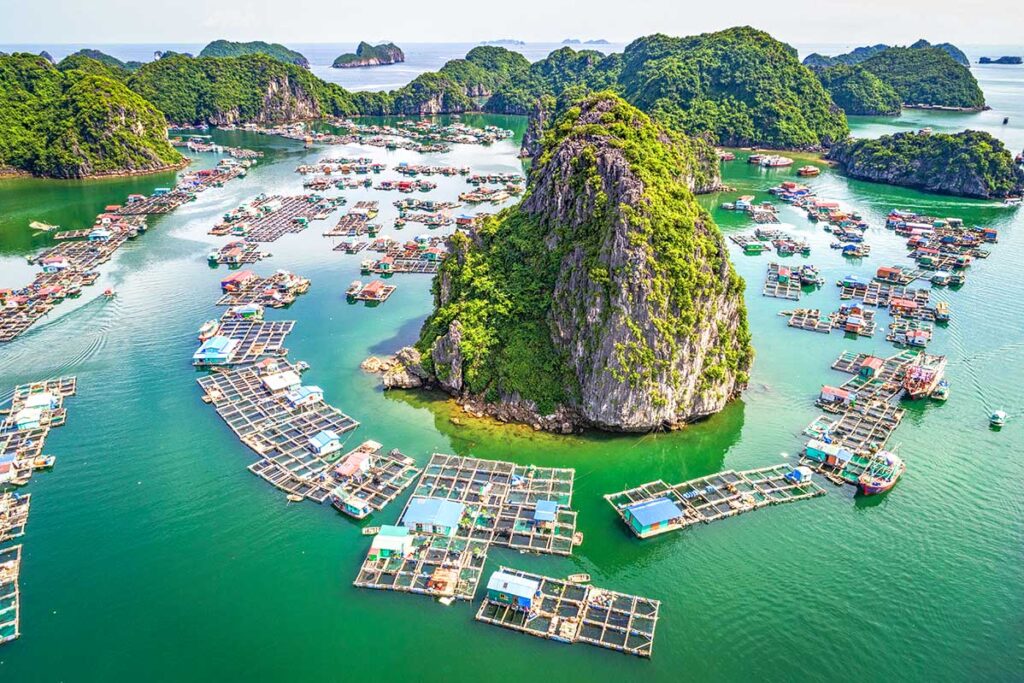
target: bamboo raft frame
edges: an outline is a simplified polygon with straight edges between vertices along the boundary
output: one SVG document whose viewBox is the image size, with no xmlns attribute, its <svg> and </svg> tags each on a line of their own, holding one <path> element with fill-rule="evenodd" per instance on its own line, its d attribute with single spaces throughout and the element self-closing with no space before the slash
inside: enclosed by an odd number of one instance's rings
<svg viewBox="0 0 1024 683">
<path fill-rule="evenodd" d="M 867 288 L 863 295 L 863 303 L 867 306 L 874 306 L 887 309 L 893 299 L 909 299 L 917 302 L 919 306 L 923 307 L 929 304 L 930 290 L 921 288 L 911 288 L 874 281 L 867 285 Z"/>
<path fill-rule="evenodd" d="M 903 391 L 902 382 L 904 373 L 916 357 L 918 352 L 914 350 L 905 350 L 883 359 L 883 367 L 872 377 L 864 377 L 859 374 L 862 363 L 872 355 L 864 353 L 843 352 L 833 363 L 831 368 L 854 376 L 842 384 L 842 388 L 856 393 L 860 399 L 871 400 L 894 401 Z"/>
<path fill-rule="evenodd" d="M 832 331 L 833 323 L 830 318 L 822 318 L 820 309 L 795 309 L 789 313 L 788 326 L 799 329 L 809 331 L 828 334 Z"/>
<path fill-rule="evenodd" d="M 340 451 L 322 457 L 309 450 L 308 439 L 325 430 L 331 430 L 340 436 L 355 429 L 360 423 L 327 403 L 319 402 L 311 407 L 291 409 L 283 396 L 274 396 L 263 384 L 261 375 L 255 367 L 244 367 L 200 377 L 197 381 L 204 392 L 204 399 L 212 404 L 219 415 L 240 440 L 258 455 L 259 459 L 247 468 L 285 493 L 304 496 L 323 504 L 333 487 L 323 480 L 322 475 L 341 455 Z M 278 360 L 278 372 L 290 371 L 298 373 L 294 365 Z"/>
<path fill-rule="evenodd" d="M 857 336 L 872 337 L 877 329 L 877 324 L 875 318 L 875 310 L 863 308 L 862 313 L 864 324 L 861 330 L 855 333 Z M 844 331 L 850 314 L 837 310 L 829 315 L 829 319 L 833 328 Z"/>
<path fill-rule="evenodd" d="M 770 297 L 798 301 L 801 297 L 803 292 L 801 283 L 799 277 L 796 273 L 791 273 L 789 281 L 784 283 L 779 281 L 779 274 L 780 264 L 772 262 L 768 266 L 768 270 L 762 294 Z"/>
<path fill-rule="evenodd" d="M 18 494 L 14 492 L 0 493 L 0 544 L 20 537 L 24 535 L 29 516 L 31 501 L 31 494 Z"/>
<path fill-rule="evenodd" d="M 900 266 L 892 266 L 899 270 L 900 274 L 896 279 L 880 278 L 876 275 L 874 280 L 883 284 L 907 286 L 920 279 L 928 279 L 928 273 L 922 269 L 917 269 Z"/>
<path fill-rule="evenodd" d="M 245 238 L 248 242 L 264 243 L 273 242 L 289 234 L 296 234 L 306 229 L 312 221 L 321 219 L 332 213 L 335 207 L 331 200 L 304 195 L 296 196 L 272 197 L 267 200 L 276 199 L 280 200 L 281 206 L 270 212 L 249 220 L 242 219 L 238 224 L 247 224 L 248 228 Z M 306 219 L 304 224 L 298 219 Z"/>
<path fill-rule="evenodd" d="M 604 496 L 631 532 L 640 538 L 647 538 L 678 529 L 683 529 L 698 523 L 709 523 L 768 506 L 812 498 L 825 493 L 824 489 L 813 481 L 794 483 L 784 477 L 792 468 L 789 464 L 780 464 L 746 471 L 726 470 L 673 485 L 657 480 L 629 489 Z M 651 532 L 641 534 L 628 522 L 625 513 L 627 507 L 663 497 L 669 499 L 681 509 L 683 516 L 667 522 Z"/>
<path fill-rule="evenodd" d="M 0 550 L 0 645 L 14 640 L 20 637 L 20 606 L 19 579 L 21 564 L 22 545 L 15 545 Z"/>
<path fill-rule="evenodd" d="M 576 512 L 567 508 L 571 505 L 575 469 L 551 468 L 518 465 L 508 461 L 496 461 L 434 453 L 424 469 L 410 499 L 406 503 L 397 523 L 402 524 L 413 498 L 435 498 L 458 502 L 466 507 L 452 537 L 412 532 L 417 540 L 416 557 L 409 559 L 393 558 L 365 559 L 353 585 L 365 588 L 392 590 L 468 600 L 473 599 L 489 549 L 495 545 L 533 552 L 570 555 L 581 539 L 576 530 Z M 442 592 L 427 586 L 427 579 L 437 568 L 457 570 L 459 574 L 458 587 L 453 591 Z M 554 520 L 546 530 L 530 523 L 538 501 L 554 501 L 557 506 Z"/>
<path fill-rule="evenodd" d="M 351 478 L 343 479 L 335 473 L 336 467 L 332 467 L 322 475 L 329 489 L 334 507 L 341 512 L 357 519 L 363 519 L 371 513 L 355 514 L 343 507 L 346 500 L 354 497 L 364 502 L 374 511 L 380 511 L 394 500 L 412 484 L 416 476 L 421 470 L 416 466 L 415 461 L 396 450 L 384 453 L 377 443 L 375 449 L 371 446 L 372 442 L 365 442 L 357 448 L 347 453 L 338 460 L 338 465 L 344 462 L 349 455 L 365 450 L 371 453 L 369 471 L 360 479 Z"/>
<path fill-rule="evenodd" d="M 369 245 L 367 241 L 348 242 L 344 241 L 333 247 L 333 251 L 343 252 L 349 254 L 356 254 L 362 251 Z"/>
<path fill-rule="evenodd" d="M 235 340 L 239 343 L 229 360 L 228 365 L 239 365 L 257 362 L 265 356 L 284 356 L 288 352 L 284 345 L 287 337 L 294 328 L 295 321 L 271 321 L 234 318 L 220 321 L 219 335 Z"/>
<path fill-rule="evenodd" d="M 804 434 L 816 439 L 826 435 L 834 442 L 856 453 L 872 453 L 882 449 L 900 423 L 905 413 L 903 409 L 883 400 L 870 400 L 847 409 L 836 420 L 821 415 L 804 430 Z"/>
<path fill-rule="evenodd" d="M 476 614 L 476 620 L 542 638 L 571 643 L 581 642 L 641 657 L 651 657 L 655 632 L 660 610 L 660 601 L 530 573 L 502 566 L 499 571 L 539 582 L 539 607 L 527 612 L 484 598 Z"/>
</svg>

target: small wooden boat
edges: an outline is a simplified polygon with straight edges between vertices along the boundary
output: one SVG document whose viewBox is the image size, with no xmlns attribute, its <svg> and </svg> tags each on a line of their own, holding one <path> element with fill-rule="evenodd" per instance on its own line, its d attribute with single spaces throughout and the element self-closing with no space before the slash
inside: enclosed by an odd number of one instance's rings
<svg viewBox="0 0 1024 683">
<path fill-rule="evenodd" d="M 48 232 L 59 229 L 60 226 L 48 224 L 40 221 L 32 221 L 28 226 L 34 230 Z"/>
<path fill-rule="evenodd" d="M 821 172 L 819 168 L 815 166 L 811 165 L 807 165 L 800 168 L 797 172 L 798 176 L 805 177 L 811 177 L 818 176 Z"/>
<path fill-rule="evenodd" d="M 358 280 L 354 280 L 349 286 L 346 291 L 346 296 L 352 298 L 362 290 L 363 286 L 362 282 Z"/>
<path fill-rule="evenodd" d="M 219 323 L 216 319 L 212 319 L 205 322 L 200 328 L 198 334 L 198 340 L 204 342 L 216 335 L 216 334 L 219 329 Z"/>
<path fill-rule="evenodd" d="M 371 535 L 375 535 L 380 532 L 381 526 L 369 526 L 365 527 L 361 530 L 362 534 L 366 536 Z"/>
<path fill-rule="evenodd" d="M 287 500 L 294 503 L 301 502 L 305 499 L 303 496 L 296 494 L 290 494 L 287 496 Z"/>
<path fill-rule="evenodd" d="M 108 288 L 103 292 L 103 297 L 104 295 L 107 299 L 112 298 L 116 296 L 116 292 L 113 288 Z"/>
<path fill-rule="evenodd" d="M 455 598 L 451 596 L 446 596 L 438 599 L 438 602 L 444 606 L 450 606 L 455 602 Z"/>
<path fill-rule="evenodd" d="M 1007 418 L 1007 414 L 1003 410 L 998 410 L 993 412 L 989 419 L 990 425 L 993 427 L 1000 427 L 1004 426 Z"/>
<path fill-rule="evenodd" d="M 31 467 L 36 470 L 43 469 L 48 469 L 54 466 L 55 462 L 55 456 L 49 455 L 39 455 L 31 461 Z"/>
<path fill-rule="evenodd" d="M 589 573 L 575 573 L 567 576 L 567 581 L 579 584 L 584 583 L 588 583 L 591 581 L 591 577 Z"/>
</svg>

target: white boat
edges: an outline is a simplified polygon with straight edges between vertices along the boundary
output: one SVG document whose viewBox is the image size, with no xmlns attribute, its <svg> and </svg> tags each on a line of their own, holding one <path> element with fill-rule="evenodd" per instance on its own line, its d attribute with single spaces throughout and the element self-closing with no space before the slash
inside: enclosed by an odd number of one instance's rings
<svg viewBox="0 0 1024 683">
<path fill-rule="evenodd" d="M 571 574 L 567 576 L 567 580 L 572 583 L 580 584 L 585 583 L 589 583 L 591 580 L 591 576 L 587 573 L 578 573 L 576 574 Z"/>
<path fill-rule="evenodd" d="M 362 282 L 358 280 L 354 280 L 350 285 L 346 291 L 346 296 L 353 296 L 362 290 L 363 286 Z"/>
<path fill-rule="evenodd" d="M 300 502 L 304 500 L 303 496 L 296 494 L 289 494 L 286 499 L 290 502 Z"/>
<path fill-rule="evenodd" d="M 1004 199 L 1003 204 L 1006 206 L 1020 206 L 1024 202 L 1024 198 L 1020 197 L 1008 197 Z"/>
<path fill-rule="evenodd" d="M 1001 410 L 997 410 L 990 416 L 989 420 L 991 426 L 996 427 L 1000 427 L 1004 426 L 1007 418 L 1007 414 Z"/>
<path fill-rule="evenodd" d="M 219 321 L 212 319 L 205 322 L 199 329 L 198 336 L 199 341 L 206 341 L 216 335 L 219 328 Z"/>
<path fill-rule="evenodd" d="M 33 221 L 28 225 L 34 230 L 49 232 L 58 229 L 60 226 L 48 224 L 43 222 L 37 221 Z"/>
<path fill-rule="evenodd" d="M 455 598 L 450 596 L 446 596 L 438 599 L 438 602 L 444 606 L 451 606 L 454 602 Z"/>
</svg>

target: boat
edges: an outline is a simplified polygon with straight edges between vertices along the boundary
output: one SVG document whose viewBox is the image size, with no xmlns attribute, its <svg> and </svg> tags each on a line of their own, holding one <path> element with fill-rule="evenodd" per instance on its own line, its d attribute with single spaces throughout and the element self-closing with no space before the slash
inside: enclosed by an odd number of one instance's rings
<svg viewBox="0 0 1024 683">
<path fill-rule="evenodd" d="M 107 288 L 103 293 L 103 294 L 107 299 L 112 298 L 116 296 L 116 292 L 115 290 L 111 288 Z"/>
<path fill-rule="evenodd" d="M 55 456 L 49 455 L 41 455 L 34 458 L 31 462 L 31 466 L 33 470 L 46 469 L 53 467 L 56 459 Z"/>
<path fill-rule="evenodd" d="M 991 414 L 990 419 L 989 417 L 990 426 L 995 427 L 1000 427 L 1004 426 L 1007 418 L 1007 414 L 1001 410 L 997 410 Z"/>
<path fill-rule="evenodd" d="M 346 291 L 346 296 L 351 297 L 355 296 L 363 287 L 363 283 L 358 280 L 354 280 L 350 285 Z"/>
<path fill-rule="evenodd" d="M 894 486 L 905 471 L 905 463 L 895 454 L 888 451 L 880 451 L 873 456 L 872 462 L 867 469 L 858 479 L 858 489 L 865 495 L 874 495 L 886 492 Z"/>
<path fill-rule="evenodd" d="M 811 177 L 818 176 L 821 172 L 819 168 L 815 166 L 811 165 L 807 165 L 800 168 L 797 172 L 798 176 L 805 177 Z"/>
<path fill-rule="evenodd" d="M 289 494 L 286 499 L 290 502 L 300 502 L 304 500 L 304 497 L 298 494 Z"/>
<path fill-rule="evenodd" d="M 361 531 L 362 535 L 375 535 L 380 532 L 381 528 L 380 526 L 370 526 L 364 527 Z"/>
<path fill-rule="evenodd" d="M 907 369 L 903 381 L 903 385 L 907 398 L 914 400 L 930 396 L 942 380 L 946 363 L 946 357 L 921 353 L 915 359 Z"/>
<path fill-rule="evenodd" d="M 935 318 L 936 322 L 948 322 L 950 319 L 950 311 L 948 302 L 940 301 L 935 304 Z"/>
<path fill-rule="evenodd" d="M 759 163 L 762 167 L 773 168 L 785 167 L 794 164 L 793 159 L 777 155 L 773 155 L 762 158 Z"/>
<path fill-rule="evenodd" d="M 34 230 L 47 232 L 59 229 L 60 226 L 48 224 L 44 222 L 38 221 L 32 221 L 28 226 Z"/>
<path fill-rule="evenodd" d="M 1024 198 L 1020 197 L 1008 197 L 1004 199 L 1003 204 L 1006 206 L 1020 206 L 1024 202 Z"/>
<path fill-rule="evenodd" d="M 198 340 L 204 342 L 215 336 L 219 328 L 219 323 L 216 319 L 212 319 L 205 322 L 200 328 L 198 334 Z"/>
<path fill-rule="evenodd" d="M 444 606 L 451 606 L 454 602 L 455 598 L 452 596 L 445 596 L 438 599 L 438 602 Z"/>
<path fill-rule="evenodd" d="M 940 401 L 945 401 L 949 398 L 950 386 L 947 380 L 941 380 L 933 391 L 930 397 L 933 399 Z"/>
<path fill-rule="evenodd" d="M 567 581 L 578 584 L 584 583 L 588 583 L 591 581 L 591 577 L 589 573 L 575 573 L 567 576 Z"/>
</svg>

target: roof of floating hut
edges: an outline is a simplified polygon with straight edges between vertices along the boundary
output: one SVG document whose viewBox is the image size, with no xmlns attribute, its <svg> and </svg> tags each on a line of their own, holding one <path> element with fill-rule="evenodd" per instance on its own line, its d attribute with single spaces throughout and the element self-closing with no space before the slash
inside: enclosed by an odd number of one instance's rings
<svg viewBox="0 0 1024 683">
<path fill-rule="evenodd" d="M 429 498 L 416 497 L 411 500 L 401 522 L 407 526 L 418 524 L 423 524 L 435 526 L 456 527 L 462 516 L 464 505 L 456 502 L 437 498 Z"/>
<path fill-rule="evenodd" d="M 323 430 L 309 438 L 309 443 L 315 448 L 322 449 L 328 446 L 331 442 L 341 440 L 337 433 L 332 430 Z"/>
<path fill-rule="evenodd" d="M 383 525 L 380 530 L 374 537 L 371 543 L 371 549 L 402 550 L 408 545 L 410 536 L 408 528 L 403 526 Z"/>
<path fill-rule="evenodd" d="M 519 597 L 531 599 L 538 593 L 540 586 L 538 581 L 500 571 L 495 571 L 491 576 L 487 585 L 487 590 L 505 593 Z"/>
<path fill-rule="evenodd" d="M 557 511 L 557 502 L 550 500 L 541 500 L 536 503 L 536 505 L 533 517 L 535 521 L 544 522 L 555 520 Z"/>
<path fill-rule="evenodd" d="M 663 497 L 631 505 L 626 508 L 634 519 L 643 526 L 649 526 L 662 523 L 681 516 L 681 512 L 677 505 L 668 498 Z"/>
<path fill-rule="evenodd" d="M 276 392 L 291 388 L 301 384 L 301 379 L 296 372 L 289 370 L 263 376 L 262 380 L 267 390 L 271 392 Z"/>
<path fill-rule="evenodd" d="M 336 472 L 342 476 L 352 476 L 361 469 L 363 464 L 368 462 L 373 454 L 368 451 L 364 450 L 356 450 L 346 456 L 342 462 L 337 467 Z"/>
</svg>

